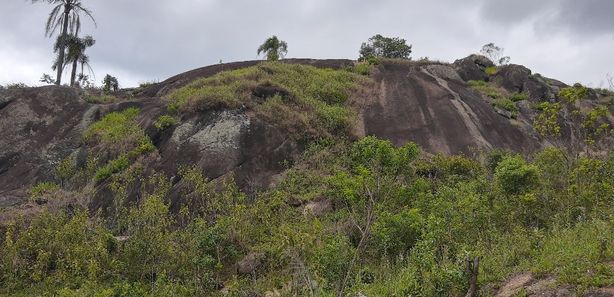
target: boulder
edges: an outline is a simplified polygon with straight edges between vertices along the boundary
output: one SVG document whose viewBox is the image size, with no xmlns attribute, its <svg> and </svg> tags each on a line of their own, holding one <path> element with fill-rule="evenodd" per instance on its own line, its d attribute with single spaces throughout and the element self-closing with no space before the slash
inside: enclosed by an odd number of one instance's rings
<svg viewBox="0 0 614 297">
<path fill-rule="evenodd" d="M 485 72 L 486 68 L 495 66 L 491 60 L 484 56 L 474 54 L 462 59 L 456 60 L 453 64 L 454 68 L 462 79 L 466 81 L 473 80 L 487 80 L 488 76 Z"/>
<path fill-rule="evenodd" d="M 257 269 L 261 267 L 263 263 L 265 256 L 263 253 L 251 252 L 240 261 L 236 263 L 236 270 L 238 274 L 243 275 L 247 275 L 255 273 Z"/>
<path fill-rule="evenodd" d="M 331 212 L 333 211 L 333 204 L 331 200 L 326 198 L 322 198 L 324 199 L 318 199 L 314 201 L 312 201 L 306 204 L 302 212 L 306 215 L 312 215 L 318 217 Z"/>
<path fill-rule="evenodd" d="M 428 72 L 440 78 L 447 80 L 451 80 L 455 81 L 462 82 L 463 80 L 458 73 L 452 66 L 446 65 L 432 64 L 434 65 L 429 65 L 425 67 Z"/>
<path fill-rule="evenodd" d="M 528 94 L 530 100 L 537 101 L 553 98 L 558 91 L 551 87 L 543 77 L 537 75 L 533 75 L 530 69 L 520 65 L 510 64 L 501 67 L 495 75 L 494 80 L 504 88 L 511 93 L 519 93 L 523 92 Z"/>
</svg>

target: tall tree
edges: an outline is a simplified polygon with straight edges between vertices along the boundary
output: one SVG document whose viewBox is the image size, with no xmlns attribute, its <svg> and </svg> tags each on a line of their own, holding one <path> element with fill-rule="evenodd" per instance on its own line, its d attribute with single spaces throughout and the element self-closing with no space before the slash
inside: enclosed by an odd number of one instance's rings
<svg viewBox="0 0 614 297">
<path fill-rule="evenodd" d="M 287 47 L 288 47 L 286 42 L 277 38 L 276 36 L 273 36 L 267 39 L 266 39 L 264 43 L 259 47 L 257 53 L 259 54 L 264 53 L 269 61 L 275 61 L 280 59 L 278 58 L 283 58 L 287 53 Z"/>
<path fill-rule="evenodd" d="M 359 60 L 362 61 L 371 58 L 385 58 L 408 59 L 412 51 L 412 45 L 407 45 L 407 40 L 396 37 L 393 38 L 387 37 L 378 34 L 368 39 L 367 43 L 362 43 L 359 53 L 360 55 Z"/>
<path fill-rule="evenodd" d="M 95 44 L 95 40 L 90 36 L 88 35 L 83 38 L 80 38 L 76 36 L 71 36 L 67 42 L 66 46 L 67 46 L 66 54 L 65 65 L 72 64 L 71 77 L 71 86 L 75 86 L 76 79 L 77 75 L 77 67 L 80 62 L 81 64 L 81 74 L 83 74 L 83 67 L 87 64 L 89 68 L 89 57 L 85 54 L 85 50 Z"/>
<path fill-rule="evenodd" d="M 53 65 L 57 71 L 56 81 L 56 85 L 60 85 L 65 57 L 65 50 L 69 34 L 77 36 L 81 26 L 80 15 L 84 14 L 87 16 L 96 24 L 95 20 L 92 15 L 90 10 L 83 7 L 80 0 L 32 0 L 32 3 L 42 2 L 46 2 L 50 4 L 55 5 L 48 17 L 46 25 L 46 30 L 45 35 L 51 37 L 60 29 L 61 33 L 59 35 L 58 44 L 58 52 L 57 63 Z"/>
</svg>

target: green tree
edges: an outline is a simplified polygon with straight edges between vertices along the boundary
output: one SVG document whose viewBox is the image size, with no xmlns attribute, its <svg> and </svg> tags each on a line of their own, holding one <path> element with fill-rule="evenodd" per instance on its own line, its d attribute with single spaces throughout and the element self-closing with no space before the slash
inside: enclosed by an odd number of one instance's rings
<svg viewBox="0 0 614 297">
<path fill-rule="evenodd" d="M 119 84 L 117 78 L 107 74 L 104 78 L 102 84 L 103 82 L 103 89 L 105 93 L 107 93 L 111 91 L 117 91 L 119 88 Z"/>
<path fill-rule="evenodd" d="M 46 2 L 50 4 L 55 5 L 47 19 L 45 36 L 52 37 L 59 29 L 60 31 L 58 42 L 58 52 L 57 63 L 54 64 L 57 71 L 56 82 L 58 86 L 61 82 L 63 67 L 66 53 L 65 52 L 69 35 L 78 35 L 81 25 L 80 14 L 84 14 L 87 16 L 96 24 L 90 10 L 83 7 L 80 0 L 32 0 L 32 3 L 42 2 Z"/>
<path fill-rule="evenodd" d="M 362 44 L 359 52 L 360 54 L 359 61 L 363 61 L 372 58 L 387 58 L 410 59 L 410 55 L 412 51 L 412 45 L 407 45 L 406 40 L 397 37 L 391 38 L 378 34 L 368 39 L 370 40 Z"/>
<path fill-rule="evenodd" d="M 503 157 L 503 159 L 496 168 L 495 172 L 495 176 L 497 183 L 506 193 L 513 194 L 523 194 L 537 187 L 539 182 L 539 170 L 536 165 L 529 164 L 520 156 L 516 155 Z"/>
<path fill-rule="evenodd" d="M 267 39 L 266 39 L 264 43 L 259 47 L 257 52 L 259 56 L 262 53 L 266 55 L 268 61 L 275 61 L 280 59 L 284 57 L 287 53 L 287 47 L 288 47 L 286 42 L 277 38 L 277 36 L 273 36 Z"/>
<path fill-rule="evenodd" d="M 91 68 L 89 64 L 89 57 L 85 54 L 85 50 L 95 44 L 95 40 L 90 36 L 88 35 L 83 38 L 80 38 L 76 36 L 71 36 L 66 44 L 67 48 L 67 55 L 65 61 L 65 65 L 72 64 L 71 77 L 71 81 L 70 85 L 75 86 L 77 75 L 77 67 L 80 62 L 81 65 L 81 73 L 80 77 L 83 77 L 84 66 L 87 65 L 91 72 Z"/>
</svg>

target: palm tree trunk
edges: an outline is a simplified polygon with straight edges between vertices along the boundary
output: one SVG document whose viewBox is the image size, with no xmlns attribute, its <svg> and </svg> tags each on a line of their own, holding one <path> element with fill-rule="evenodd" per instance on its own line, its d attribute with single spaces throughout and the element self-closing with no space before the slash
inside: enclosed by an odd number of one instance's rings
<svg viewBox="0 0 614 297">
<path fill-rule="evenodd" d="M 76 76 L 77 68 L 78 64 L 78 60 L 76 58 L 73 62 L 71 76 L 71 81 L 70 85 L 73 86 L 75 86 Z"/>
<path fill-rule="evenodd" d="M 63 69 L 64 63 L 66 42 L 69 23 L 69 14 L 71 9 L 69 5 L 65 5 L 64 10 L 64 22 L 62 30 L 62 37 L 58 59 L 57 71 L 56 78 L 56 85 L 61 85 L 61 80 Z"/>
</svg>

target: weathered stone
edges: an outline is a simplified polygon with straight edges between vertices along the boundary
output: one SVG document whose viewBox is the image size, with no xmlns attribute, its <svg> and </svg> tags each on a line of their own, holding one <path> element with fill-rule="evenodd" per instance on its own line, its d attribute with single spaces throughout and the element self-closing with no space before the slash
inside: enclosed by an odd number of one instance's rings
<svg viewBox="0 0 614 297">
<path fill-rule="evenodd" d="M 257 269 L 261 267 L 263 263 L 265 255 L 261 253 L 252 252 L 247 255 L 240 261 L 236 265 L 236 270 L 238 274 L 242 275 L 246 275 L 256 273 Z"/>
<path fill-rule="evenodd" d="M 479 55 L 471 55 L 465 58 L 457 60 L 452 64 L 454 68 L 462 79 L 466 81 L 473 80 L 487 80 L 488 76 L 485 72 L 486 68 L 495 66 L 493 62 L 486 57 Z"/>
<path fill-rule="evenodd" d="M 333 211 L 333 204 L 331 200 L 326 198 L 321 198 L 323 199 L 318 199 L 314 201 L 308 202 L 305 206 L 303 212 L 306 215 L 312 215 L 317 217 L 329 213 Z"/>
<path fill-rule="evenodd" d="M 452 67 L 447 65 L 432 64 L 434 65 L 430 65 L 426 66 L 426 70 L 430 73 L 436 76 L 446 80 L 463 81 L 463 79 L 459 76 L 458 72 Z"/>
</svg>

